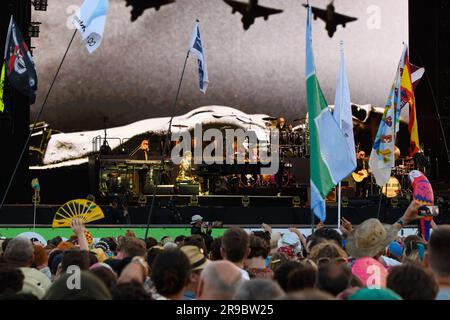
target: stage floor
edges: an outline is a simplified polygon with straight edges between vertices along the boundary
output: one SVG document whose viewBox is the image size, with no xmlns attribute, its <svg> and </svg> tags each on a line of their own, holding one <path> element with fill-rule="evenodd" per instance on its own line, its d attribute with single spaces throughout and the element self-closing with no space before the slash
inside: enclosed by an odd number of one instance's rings
<svg viewBox="0 0 450 320">
<path fill-rule="evenodd" d="M 196 214 L 202 215 L 205 221 L 221 221 L 225 224 L 239 225 L 244 226 L 264 223 L 287 226 L 292 225 L 311 225 L 311 211 L 308 205 L 296 196 L 271 197 L 267 196 L 169 196 L 157 195 L 155 199 L 154 206 L 150 222 L 153 225 L 188 225 L 192 216 Z M 378 216 L 378 209 L 379 197 L 363 199 L 346 199 L 341 209 L 342 216 L 356 225 L 369 218 L 377 218 L 386 223 L 393 223 L 403 214 L 409 203 L 408 199 L 383 199 Z M 33 205 L 6 205 L 0 214 L 0 225 L 33 225 Z M 152 198 L 150 197 L 141 205 L 128 207 L 130 224 L 137 225 L 146 225 L 148 218 Z M 56 212 L 60 205 L 38 205 L 36 212 L 36 224 L 50 226 Z M 327 218 L 325 223 L 331 225 L 337 225 L 337 218 L 338 210 L 336 202 L 329 202 L 327 206 Z M 95 222 L 101 225 L 114 224 L 110 206 L 101 206 L 106 218 Z M 319 222 L 315 219 L 315 223 Z"/>
</svg>

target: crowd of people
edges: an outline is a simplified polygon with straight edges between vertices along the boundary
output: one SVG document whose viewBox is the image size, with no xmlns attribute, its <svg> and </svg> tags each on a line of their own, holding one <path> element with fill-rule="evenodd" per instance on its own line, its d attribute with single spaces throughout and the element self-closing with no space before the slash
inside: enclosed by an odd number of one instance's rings
<svg viewBox="0 0 450 320">
<path fill-rule="evenodd" d="M 5 300 L 86 300 L 270 300 L 274 299 L 297 300 L 416 300 L 450 300 L 450 226 L 435 226 L 428 243 L 418 236 L 399 237 L 399 230 L 419 218 L 417 211 L 421 204 L 413 200 L 401 219 L 391 225 L 385 225 L 376 219 L 369 219 L 356 227 L 343 218 L 340 231 L 319 224 L 312 235 L 305 237 L 297 228 L 291 228 L 282 234 L 273 230 L 269 225 L 263 224 L 261 231 L 248 232 L 238 227 L 228 228 L 221 237 L 212 238 L 210 226 L 205 228 L 201 216 L 192 216 L 192 236 L 187 236 L 139 239 L 129 230 L 124 236 L 104 238 L 94 241 L 81 220 L 74 219 L 71 226 L 74 235 L 66 241 L 59 237 L 50 240 L 45 244 L 22 237 L 2 240 L 0 254 L 0 299 Z"/>
</svg>

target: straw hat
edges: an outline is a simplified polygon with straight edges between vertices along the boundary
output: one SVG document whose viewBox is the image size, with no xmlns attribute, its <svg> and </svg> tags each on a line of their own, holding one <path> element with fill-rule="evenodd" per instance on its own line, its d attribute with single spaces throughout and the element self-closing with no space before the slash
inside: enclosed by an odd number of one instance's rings
<svg viewBox="0 0 450 320">
<path fill-rule="evenodd" d="M 372 218 L 365 221 L 357 227 L 355 231 L 349 236 L 346 242 L 346 248 L 348 252 L 353 258 L 368 257 L 374 257 L 385 249 L 398 235 L 398 230 L 391 225 L 383 225 L 378 219 Z"/>
<path fill-rule="evenodd" d="M 191 265 L 192 271 L 198 270 L 202 270 L 211 262 L 204 255 L 201 249 L 196 246 L 190 245 L 185 246 L 181 247 L 181 251 L 185 253 L 189 260 Z"/>
</svg>

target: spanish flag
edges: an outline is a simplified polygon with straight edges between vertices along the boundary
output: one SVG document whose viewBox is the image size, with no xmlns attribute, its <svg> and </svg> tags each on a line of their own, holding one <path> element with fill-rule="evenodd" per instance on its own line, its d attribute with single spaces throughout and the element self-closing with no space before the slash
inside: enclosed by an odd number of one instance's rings
<svg viewBox="0 0 450 320">
<path fill-rule="evenodd" d="M 412 156 L 419 151 L 419 143 L 418 128 L 416 110 L 414 92 L 411 77 L 411 66 L 409 62 L 409 57 L 407 52 L 406 52 L 403 71 L 401 81 L 401 95 L 402 101 L 401 103 L 402 107 L 406 107 L 406 105 L 409 105 L 409 125 L 408 125 L 410 136 L 410 156 Z"/>
<path fill-rule="evenodd" d="M 3 90 L 5 77 L 5 62 L 4 62 L 1 69 L 0 84 L 0 112 L 3 112 L 4 110 L 3 94 Z"/>
</svg>

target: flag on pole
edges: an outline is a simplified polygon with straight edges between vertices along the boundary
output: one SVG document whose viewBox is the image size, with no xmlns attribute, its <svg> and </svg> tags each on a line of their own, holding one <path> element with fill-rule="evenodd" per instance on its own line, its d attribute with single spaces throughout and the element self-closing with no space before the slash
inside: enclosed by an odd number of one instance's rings
<svg viewBox="0 0 450 320">
<path fill-rule="evenodd" d="M 3 92 L 4 83 L 5 77 L 5 62 L 3 62 L 1 71 L 0 82 L 0 112 L 3 112 L 4 110 Z"/>
<path fill-rule="evenodd" d="M 420 67 L 415 65 L 410 62 L 410 67 L 411 79 L 413 90 L 414 92 L 425 72 L 425 68 L 424 67 Z M 402 107 L 401 114 L 401 118 L 405 120 L 406 122 L 410 123 L 410 109 L 408 108 Z"/>
<path fill-rule="evenodd" d="M 355 144 L 353 130 L 353 125 L 351 103 L 349 87 L 347 78 L 346 74 L 344 54 L 343 47 L 343 43 L 341 40 L 340 47 L 340 64 L 335 97 L 333 116 L 335 120 L 342 132 L 347 142 L 348 148 L 350 151 L 355 151 Z M 350 153 L 353 168 L 352 171 L 356 168 L 357 164 L 356 156 L 355 152 Z"/>
<path fill-rule="evenodd" d="M 394 152 L 396 131 L 398 131 L 400 113 L 401 97 L 401 79 L 404 63 L 404 59 L 406 51 L 406 45 L 403 50 L 397 70 L 394 82 L 391 88 L 385 108 L 377 133 L 372 149 L 369 161 L 369 165 L 375 178 L 376 183 L 382 188 L 388 181 L 391 175 L 391 171 L 395 164 Z"/>
<path fill-rule="evenodd" d="M 411 63 L 410 62 L 411 72 L 411 79 L 413 87 L 414 91 L 415 90 L 425 72 L 425 69 L 426 68 L 417 66 Z"/>
<path fill-rule="evenodd" d="M 410 135 L 410 156 L 412 156 L 419 151 L 419 141 L 417 120 L 416 113 L 416 109 L 414 93 L 412 80 L 411 67 L 409 60 L 408 53 L 406 49 L 404 60 L 404 64 L 403 71 L 401 79 L 401 91 L 402 107 L 409 106 L 409 122 L 408 127 Z"/>
<path fill-rule="evenodd" d="M 320 221 L 324 221 L 326 217 L 326 208 L 324 199 L 338 182 L 349 175 L 353 170 L 353 166 L 347 142 L 333 116 L 329 110 L 316 76 L 312 46 L 311 31 L 311 7 L 308 7 L 306 30 L 306 89 L 310 136 L 310 160 L 311 208 Z M 355 153 L 352 149 L 351 153 Z"/>
<path fill-rule="evenodd" d="M 193 30 L 190 42 L 188 51 L 196 56 L 198 60 L 199 83 L 199 87 L 201 92 L 206 93 L 209 81 L 205 56 L 205 52 L 203 48 L 202 43 L 199 27 L 199 20 L 196 20 Z"/>
<path fill-rule="evenodd" d="M 72 22 L 79 31 L 82 39 L 87 49 L 90 54 L 96 50 L 100 45 L 103 38 L 104 29 L 109 5 L 108 0 L 85 0 L 82 5 L 77 11 L 73 17 Z"/>
<path fill-rule="evenodd" d="M 20 92 L 30 97 L 30 103 L 33 104 L 36 98 L 37 84 L 37 76 L 32 56 L 14 20 L 13 16 L 11 16 L 6 41 L 4 58 L 6 65 L 6 75 L 10 83 L 14 87 Z"/>
</svg>

